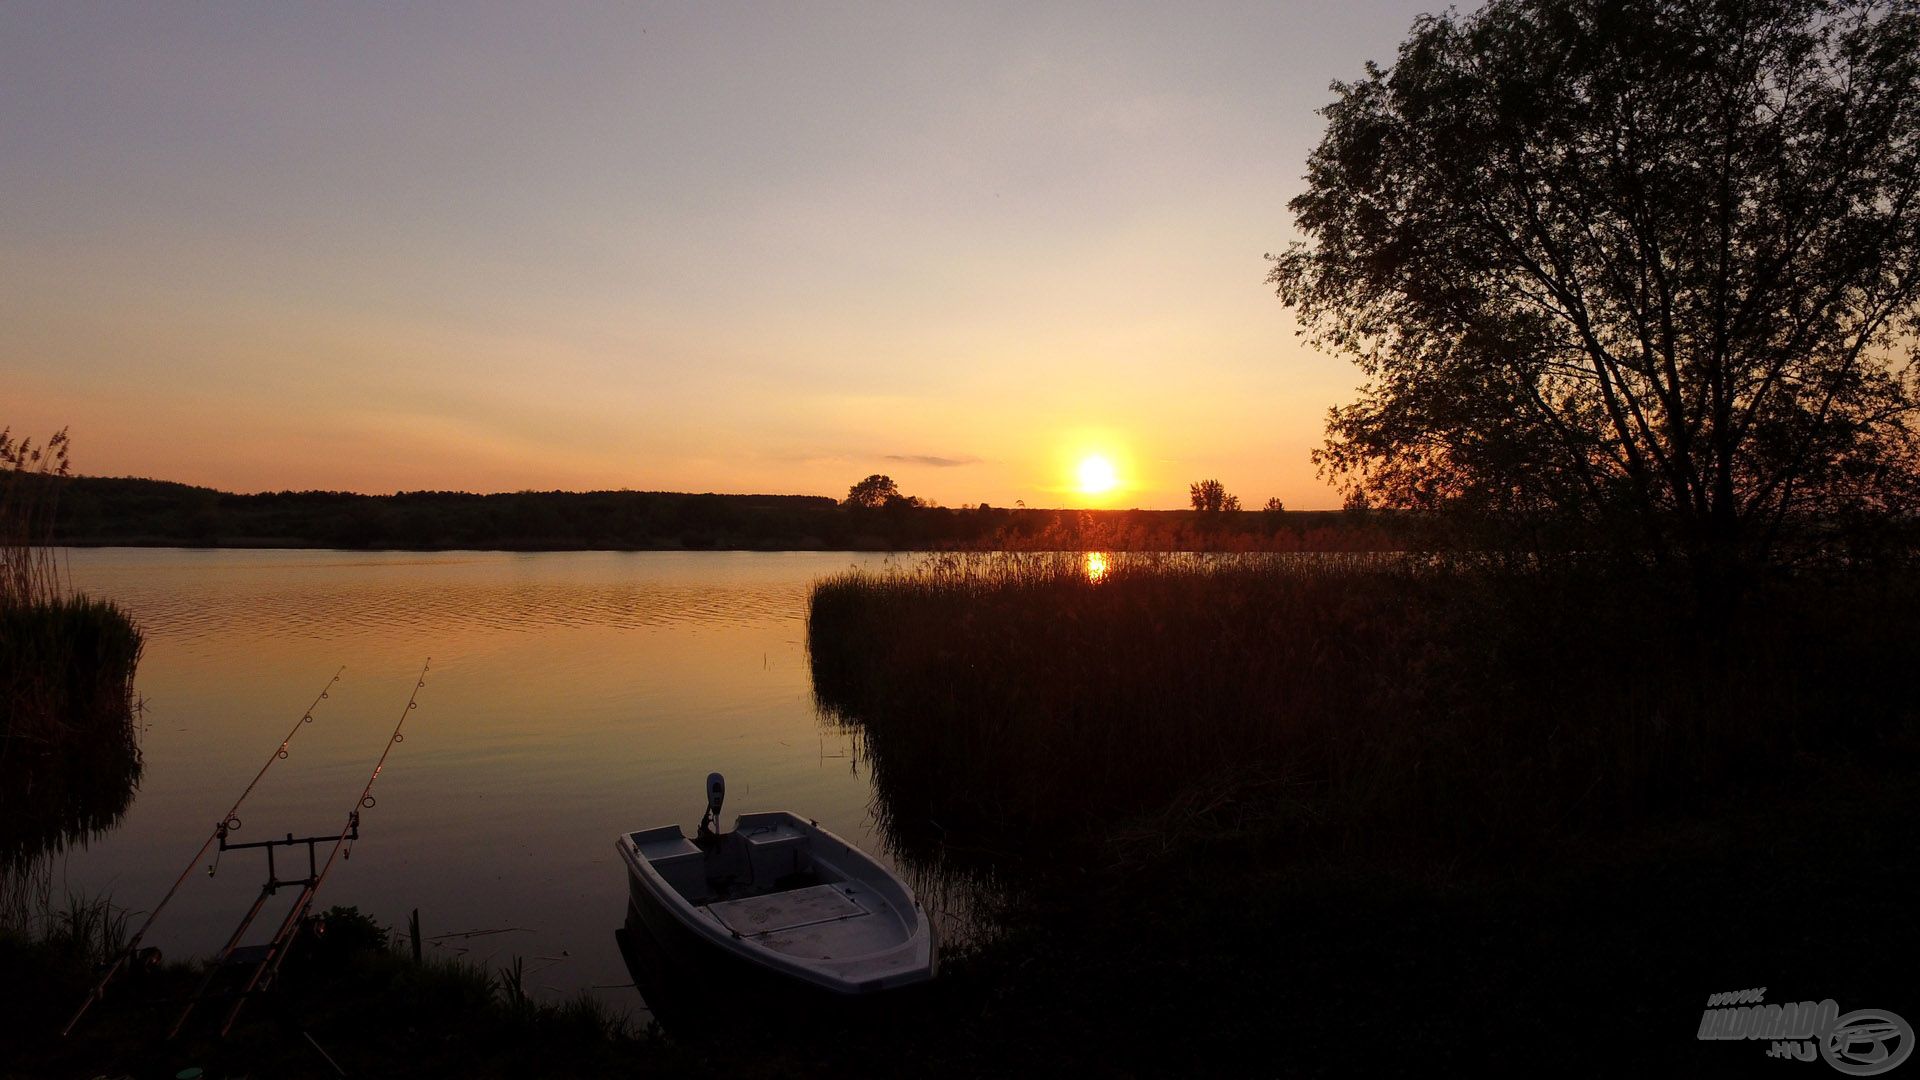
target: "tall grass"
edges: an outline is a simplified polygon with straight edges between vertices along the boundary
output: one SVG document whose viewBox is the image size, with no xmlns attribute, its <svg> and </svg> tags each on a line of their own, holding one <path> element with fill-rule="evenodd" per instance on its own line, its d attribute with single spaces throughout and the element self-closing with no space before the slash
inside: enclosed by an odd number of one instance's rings
<svg viewBox="0 0 1920 1080">
<path fill-rule="evenodd" d="M 525 983 L 522 964 L 500 969 L 432 954 L 420 963 L 398 947 L 390 930 L 350 907 L 332 907 L 317 922 L 326 929 L 296 937 L 296 954 L 262 1006 L 248 1010 L 230 1038 L 214 1041 L 192 1027 L 179 1041 L 161 1038 L 206 971 L 205 961 L 166 961 L 147 949 L 129 978 L 116 981 L 111 999 L 92 1011 L 72 1039 L 57 1034 L 102 967 L 125 947 L 128 913 L 99 898 L 42 904 L 31 923 L 0 927 L 0 968 L 12 983 L 32 989 L 0 1012 L 0 1045 L 8 1053 L 0 1072 L 8 1076 L 174 1075 L 182 1060 L 202 1062 L 209 1075 L 337 1076 L 312 1050 L 317 1045 L 352 1076 L 572 1076 L 633 1075 L 651 1044 L 642 1041 L 624 1016 L 584 993 L 562 1002 L 541 1001 Z"/>
<path fill-rule="evenodd" d="M 69 439 L 64 429 L 52 436 L 44 446 L 35 447 L 31 439 L 14 440 L 10 429 L 0 429 L 0 604 L 21 605 L 50 601 L 60 596 L 61 586 L 57 563 L 50 543 L 60 481 L 69 474 Z"/>
<path fill-rule="evenodd" d="M 807 635 L 817 697 L 826 715 L 859 731 L 893 832 L 1005 851 L 1053 841 L 1104 840 L 1115 857 L 1134 857 L 1203 836 L 1250 832 L 1282 846 L 1359 851 L 1414 849 L 1442 855 L 1545 850 L 1574 836 L 1684 814 L 1782 777 L 1811 749 L 1844 753 L 1912 737 L 1914 714 L 1900 674 L 1920 661 L 1920 591 L 1909 578 L 1861 586 L 1788 578 L 1760 589 L 1732 625 L 1700 619 L 1689 594 L 1642 569 L 1401 556 L 1108 556 L 1096 581 L 1082 555 L 937 556 L 892 574 L 848 574 L 815 584 Z"/>
<path fill-rule="evenodd" d="M 118 737 L 131 734 L 129 720 L 134 702 L 133 678 L 144 643 L 140 631 L 115 604 L 80 594 L 21 604 L 0 602 L 0 710 L 0 730 L 10 739 L 33 745 L 60 744 L 78 735 Z"/>
<path fill-rule="evenodd" d="M 323 915 L 324 934 L 303 936 L 290 971 L 314 988 L 350 987 L 355 997 L 403 1001 L 415 1014 L 406 1017 L 407 1023 L 451 1030 L 485 1021 L 490 1026 L 538 1027 L 551 1034 L 571 1033 L 583 1041 L 622 1040 L 633 1035 L 626 1020 L 584 991 L 559 1002 L 543 1001 L 530 986 L 524 958 L 517 956 L 497 967 L 431 952 L 418 962 L 411 958 L 411 940 L 352 907 L 334 906 Z"/>
<path fill-rule="evenodd" d="M 1229 553 L 1384 552 L 1431 549 L 1442 536 L 1441 522 L 1408 516 L 1391 520 L 1359 512 L 1204 512 L 1059 510 L 1055 511 L 1023 511 L 1010 515 L 1004 525 L 971 539 L 956 539 L 927 546 L 935 549 L 1043 555 L 1066 551 L 1157 553 L 1225 552 Z"/>
<path fill-rule="evenodd" d="M 65 585 L 50 541 L 59 488 L 68 472 L 68 440 L 63 430 L 40 448 L 0 430 L 0 885 L 9 888 L 30 861 L 76 837 L 88 836 L 117 820 L 129 801 L 140 770 L 133 680 L 144 641 L 128 615 L 111 603 L 71 593 Z"/>
</svg>

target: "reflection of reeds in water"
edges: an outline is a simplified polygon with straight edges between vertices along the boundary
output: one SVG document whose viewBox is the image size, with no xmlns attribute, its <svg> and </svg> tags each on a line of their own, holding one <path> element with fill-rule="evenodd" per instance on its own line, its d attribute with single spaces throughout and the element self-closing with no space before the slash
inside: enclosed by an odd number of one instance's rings
<svg viewBox="0 0 1920 1080">
<path fill-rule="evenodd" d="M 115 604 L 65 592 L 49 540 L 58 489 L 68 469 L 64 431 L 39 448 L 0 431 L 0 876 L 8 894 L 30 887 L 30 861 L 111 826 L 125 812 L 140 772 L 140 754 L 134 722 L 133 676 L 143 645 L 139 631 Z"/>
<path fill-rule="evenodd" d="M 881 820 L 906 861 L 972 861 L 1001 870 L 1080 842 L 1097 841 L 1106 861 L 1148 858 L 1194 839 L 1236 834 L 1357 850 L 1409 845 L 1436 852 L 1519 848 L 1562 842 L 1567 834 L 1684 810 L 1786 764 L 1813 731 L 1835 745 L 1881 731 L 1900 671 L 1913 662 L 1913 587 L 1856 588 L 1845 599 L 1812 582 L 1759 589 L 1736 624 L 1707 632 L 1675 590 L 1641 572 L 1571 567 L 1521 569 L 1406 557 L 1111 556 L 1096 576 L 1080 554 L 938 556 L 899 573 L 839 576 L 815 584 L 807 632 L 816 694 L 825 714 L 857 730 L 874 778 Z"/>
<path fill-rule="evenodd" d="M 891 812 L 892 802 L 883 797 L 876 800 L 875 815 L 881 829 L 882 842 L 897 871 L 914 893 L 935 935 L 936 947 L 944 954 L 991 945 L 1003 927 L 1003 916 L 1021 905 L 1025 897 L 1020 879 L 1001 871 L 993 851 L 968 846 L 963 839 L 954 843 L 927 822 L 902 821 Z"/>
</svg>

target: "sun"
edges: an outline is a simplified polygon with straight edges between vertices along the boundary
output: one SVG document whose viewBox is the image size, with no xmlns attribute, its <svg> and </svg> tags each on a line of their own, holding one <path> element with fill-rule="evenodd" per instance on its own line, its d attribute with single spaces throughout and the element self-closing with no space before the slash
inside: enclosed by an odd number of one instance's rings
<svg viewBox="0 0 1920 1080">
<path fill-rule="evenodd" d="M 1092 454 L 1082 458 L 1077 467 L 1078 490 L 1085 495 L 1101 495 L 1113 491 L 1119 484 L 1118 473 L 1112 461 L 1104 455 Z"/>
</svg>

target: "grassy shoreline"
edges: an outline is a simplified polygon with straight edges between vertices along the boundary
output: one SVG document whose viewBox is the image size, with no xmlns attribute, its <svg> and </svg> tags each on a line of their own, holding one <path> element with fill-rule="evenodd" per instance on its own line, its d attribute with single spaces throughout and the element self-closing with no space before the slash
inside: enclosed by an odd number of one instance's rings
<svg viewBox="0 0 1920 1080">
<path fill-rule="evenodd" d="M 1437 560 L 1112 557 L 1095 581 L 1080 557 L 952 557 L 885 574 L 848 574 L 818 583 L 811 598 L 808 639 L 817 695 L 826 715 L 859 733 L 895 829 L 972 835 L 984 844 L 1029 830 L 1097 841 L 1123 822 L 1144 842 L 1192 829 L 1247 828 L 1308 851 L 1446 850 L 1462 857 L 1532 850 L 1693 812 L 1712 799 L 1779 780 L 1797 756 L 1830 747 L 1914 746 L 1916 716 L 1901 690 L 1904 672 L 1920 666 L 1920 585 L 1909 575 L 1874 580 L 1787 576 L 1755 589 L 1737 614 L 1717 618 L 1697 610 L 1686 590 L 1648 572 L 1607 567 L 1543 569 Z"/>
<path fill-rule="evenodd" d="M 976 992 L 1009 1003 L 990 1039 L 1040 1057 L 1062 1054 L 1059 1030 L 1086 1032 L 1099 1075 L 1159 1075 L 1220 1070 L 1324 1075 L 1496 1067 L 1604 1076 L 1630 1069 L 1745 1074 L 1764 1048 L 1691 1039 L 1707 994 L 1746 986 L 1776 986 L 1776 1000 L 1834 996 L 1850 1007 L 1911 1007 L 1901 957 L 1920 954 L 1920 937 L 1902 913 L 1920 898 L 1920 861 L 1905 838 L 1920 824 L 1920 739 L 1904 673 L 1916 669 L 1920 586 L 1910 574 L 1785 574 L 1757 583 L 1733 612 L 1701 610 L 1683 582 L 1612 566 L 1548 569 L 1424 560 L 1290 561 L 1154 558 L 976 560 L 961 556 L 886 575 L 842 575 L 815 588 L 808 636 L 822 712 L 858 732 L 902 854 L 987 867 L 1022 882 L 1006 933 L 983 953 Z M 1871 927 L 1872 951 L 1836 949 L 1828 927 Z"/>
<path fill-rule="evenodd" d="M 57 1035 L 99 972 L 125 944 L 126 916 L 101 899 L 43 913 L 32 928 L 0 930 L 0 964 L 13 980 L 39 988 L 33 997 L 0 1014 L 0 1076 L 89 1075 L 171 1076 L 184 1067 L 201 1066 L 209 1075 L 335 1076 L 328 1056 L 354 1076 L 538 1075 L 555 1069 L 583 1075 L 609 1072 L 647 1041 L 587 995 L 550 1004 L 533 999 L 512 967 L 497 969 L 431 956 L 417 963 L 399 949 L 389 930 L 353 909 L 336 907 L 325 914 L 325 934 L 303 934 L 278 986 L 249 1007 L 229 1039 L 217 1041 L 210 1033 L 228 1003 L 205 1006 L 180 1039 L 168 1041 L 163 1035 L 208 968 L 201 960 L 136 965 L 87 1016 L 70 1040 Z"/>
<path fill-rule="evenodd" d="M 142 633 L 115 603 L 70 592 L 50 544 L 57 497 L 67 478 L 67 440 L 63 430 L 40 448 L 0 430 L 0 921 L 13 916 L 25 899 L 22 879 L 36 859 L 115 822 L 131 800 L 141 769 L 134 676 L 144 645 Z"/>
</svg>

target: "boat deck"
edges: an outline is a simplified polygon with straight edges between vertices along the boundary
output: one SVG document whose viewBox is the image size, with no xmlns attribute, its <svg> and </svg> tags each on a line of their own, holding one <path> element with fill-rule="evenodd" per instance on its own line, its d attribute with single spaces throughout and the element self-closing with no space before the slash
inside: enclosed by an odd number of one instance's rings
<svg viewBox="0 0 1920 1080">
<path fill-rule="evenodd" d="M 708 913 L 728 929 L 770 950 L 798 957 L 828 959 L 861 956 L 897 944 L 900 930 L 893 920 L 875 917 L 875 912 L 861 902 L 861 889 L 842 883 L 833 883 L 715 903 L 705 907 Z"/>
</svg>

